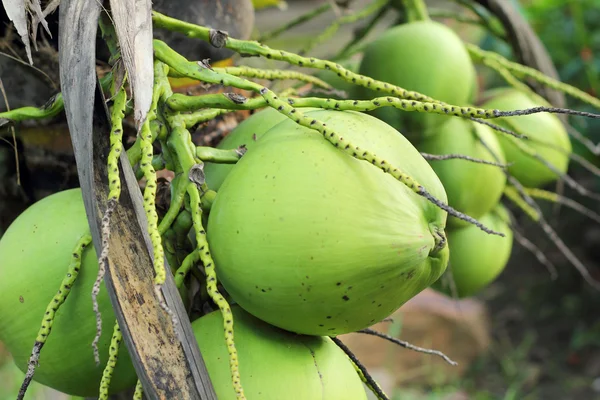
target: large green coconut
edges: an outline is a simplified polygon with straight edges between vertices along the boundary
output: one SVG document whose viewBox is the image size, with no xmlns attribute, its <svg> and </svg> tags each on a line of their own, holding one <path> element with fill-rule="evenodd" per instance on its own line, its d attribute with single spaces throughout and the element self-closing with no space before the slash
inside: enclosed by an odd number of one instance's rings
<svg viewBox="0 0 600 400">
<path fill-rule="evenodd" d="M 217 195 L 209 217 L 207 233 L 220 281 L 235 301 L 244 309 L 259 318 L 281 328 L 298 333 L 314 335 L 330 335 L 346 333 L 365 328 L 383 319 L 436 280 L 446 268 L 448 256 L 444 233 L 447 214 L 369 162 L 358 160 L 332 145 L 318 132 L 298 125 L 290 120 L 279 124 L 264 135 L 260 143 L 248 151 L 226 178 Z M 444 188 L 432 169 L 413 146 L 397 131 L 380 120 L 363 113 L 320 110 L 304 114 L 320 121 L 362 149 L 368 149 L 419 181 L 431 194 L 443 202 L 447 201 Z"/>
<path fill-rule="evenodd" d="M 509 220 L 506 211 L 502 205 L 498 204 L 493 211 L 483 216 L 480 220 L 486 226 L 496 231 L 504 233 L 505 237 L 487 234 L 475 226 L 469 226 L 464 228 L 448 230 L 447 234 L 450 251 L 450 266 L 448 270 L 452 275 L 458 297 L 465 297 L 474 295 L 486 287 L 498 277 L 506 266 L 512 252 L 513 234 L 507 222 Z M 443 287 L 444 279 L 440 279 L 433 287 L 443 291 L 448 294 L 452 293 L 451 287 Z"/>
<path fill-rule="evenodd" d="M 76 245 L 82 236 L 90 233 L 80 189 L 72 189 L 51 195 L 32 205 L 13 222 L 0 241 L 0 338 L 12 355 L 17 366 L 25 373 L 29 358 L 48 305 L 59 290 L 61 282 L 66 275 Z M 99 270 L 95 249 L 90 245 L 85 249 L 79 274 L 66 301 L 56 313 L 51 333 L 42 349 L 33 380 L 62 392 L 77 396 L 93 397 L 98 395 L 99 385 L 103 370 L 107 362 L 112 332 L 116 320 L 107 292 L 101 289 L 98 299 L 104 332 L 98 344 L 100 353 L 101 365 L 96 367 L 91 345 L 96 333 L 96 321 L 92 306 L 91 290 Z M 134 386 L 136 382 L 136 375 L 127 351 L 123 346 L 113 375 L 109 393 L 115 393 Z"/>
<path fill-rule="evenodd" d="M 566 129 L 556 115 L 547 113 L 538 113 L 530 115 L 513 117 L 504 117 L 491 121 L 497 124 L 521 134 L 528 136 L 529 140 L 519 139 L 523 144 L 537 153 L 562 173 L 567 173 L 569 158 L 572 148 Z M 534 157 L 523 152 L 506 137 L 502 134 L 498 134 L 499 140 L 508 162 L 512 163 L 509 172 L 524 185 L 530 187 L 540 187 L 558 179 L 558 175 L 542 162 Z M 488 100 L 483 104 L 481 108 L 492 109 L 497 109 L 505 111 L 524 109 L 540 106 L 549 106 L 549 104 L 538 97 L 535 101 L 530 94 L 511 88 L 501 88 L 486 92 L 485 96 Z"/>
<path fill-rule="evenodd" d="M 469 55 L 460 37 L 446 25 L 433 21 L 419 21 L 397 26 L 388 30 L 366 47 L 359 71 L 363 75 L 399 86 L 407 90 L 417 91 L 440 101 L 459 106 L 466 105 L 471 99 L 477 84 L 476 72 Z M 416 143 L 424 130 L 428 130 L 445 122 L 449 117 L 429 113 L 407 112 L 390 107 L 384 107 L 374 111 L 373 114 L 402 132 L 412 141 Z M 382 92 L 362 88 L 362 98 L 369 98 L 384 96 Z"/>
<path fill-rule="evenodd" d="M 446 191 L 450 205 L 459 211 L 477 219 L 492 210 L 501 198 L 506 182 L 506 176 L 503 170 L 497 166 L 487 165 L 459 159 L 430 161 L 431 166 L 440 179 Z M 503 153 L 495 133 L 487 126 L 465 119 L 454 117 L 438 128 L 429 136 L 422 141 L 418 148 L 422 152 L 440 155 L 457 154 L 493 162 L 497 161 L 481 140 L 500 158 L 498 162 L 505 163 Z M 449 226 L 465 226 L 469 224 L 451 216 L 448 221 Z"/>
<path fill-rule="evenodd" d="M 297 335 L 272 326 L 252 316 L 237 306 L 232 306 L 235 344 L 238 354 L 240 377 L 245 395 L 248 399 L 279 400 L 283 399 L 310 400 L 366 400 L 367 398 L 362 382 L 346 354 L 327 337 Z M 220 312 L 216 311 L 193 322 L 192 327 L 203 355 L 212 382 L 219 400 L 236 400 L 232 383 L 228 353 L 223 331 L 223 318 Z"/>
</svg>

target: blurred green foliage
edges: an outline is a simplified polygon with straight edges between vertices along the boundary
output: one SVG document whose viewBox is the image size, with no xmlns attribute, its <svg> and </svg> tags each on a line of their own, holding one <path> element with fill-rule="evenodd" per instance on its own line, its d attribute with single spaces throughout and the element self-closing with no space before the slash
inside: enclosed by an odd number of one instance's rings
<svg viewBox="0 0 600 400">
<path fill-rule="evenodd" d="M 596 97 L 600 95 L 600 0 L 522 0 L 521 5 L 521 10 L 548 50 L 562 81 L 583 90 Z M 600 120 L 594 120 L 585 118 L 571 118 L 571 124 L 595 143 L 600 142 Z M 569 97 L 568 102 L 569 107 L 584 111 L 599 112 L 592 107 Z M 594 157 L 581 146 L 577 144 L 576 151 L 598 165 L 598 157 Z"/>
</svg>

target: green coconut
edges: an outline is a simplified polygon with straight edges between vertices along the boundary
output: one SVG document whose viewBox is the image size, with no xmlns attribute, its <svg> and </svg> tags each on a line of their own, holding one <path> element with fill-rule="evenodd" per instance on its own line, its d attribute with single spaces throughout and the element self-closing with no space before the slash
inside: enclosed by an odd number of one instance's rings
<svg viewBox="0 0 600 400">
<path fill-rule="evenodd" d="M 493 211 L 483 216 L 480 220 L 486 226 L 496 231 L 504 233 L 505 237 L 488 234 L 473 226 L 457 229 L 451 229 L 447 231 L 447 235 L 450 252 L 450 266 L 448 270 L 452 275 L 457 294 L 460 298 L 475 295 L 495 280 L 505 268 L 512 252 L 513 234 L 507 222 L 509 218 L 505 209 L 502 205 L 498 204 Z M 444 279 L 441 279 L 432 286 L 448 294 L 452 294 L 451 288 L 443 285 Z"/>
<path fill-rule="evenodd" d="M 279 400 L 289 398 L 300 400 L 366 400 L 367 398 L 362 382 L 345 353 L 328 337 L 297 335 L 274 327 L 252 316 L 237 306 L 232 306 L 235 343 L 238 354 L 240 377 L 245 395 L 248 399 Z M 223 318 L 220 312 L 216 311 L 200 318 L 192 323 L 192 328 L 197 339 L 212 383 L 219 400 L 235 400 L 236 396 L 233 388 L 227 348 L 223 334 Z"/>
<path fill-rule="evenodd" d="M 289 119 L 285 115 L 270 107 L 268 107 L 253 114 L 238 125 L 226 136 L 217 145 L 217 149 L 230 150 L 244 146 L 248 149 L 252 148 L 257 141 L 270 129 L 284 120 Z M 233 168 L 233 164 L 224 164 L 205 162 L 204 170 L 206 177 L 206 184 L 210 190 L 218 191 L 225 178 Z M 303 110 L 309 110 L 308 108 Z"/>
<path fill-rule="evenodd" d="M 416 91 L 446 103 L 462 106 L 468 104 L 477 86 L 476 72 L 469 55 L 460 37 L 451 29 L 445 25 L 434 21 L 419 21 L 397 26 L 388 30 L 368 45 L 365 49 L 359 72 L 372 78 L 399 86 L 407 90 Z M 404 133 L 412 141 L 416 143 L 423 130 L 428 130 L 445 122 L 450 117 L 429 113 L 407 112 L 390 107 L 384 107 L 373 111 L 374 115 Z M 361 98 L 372 98 L 382 96 L 381 92 L 362 88 Z"/>
<path fill-rule="evenodd" d="M 503 170 L 497 166 L 487 165 L 459 159 L 430 161 L 431 166 L 440 179 L 447 193 L 449 205 L 462 212 L 477 219 L 491 211 L 501 198 L 506 182 L 506 176 Z M 458 154 L 493 162 L 497 161 L 481 141 L 485 142 L 500 159 L 500 164 L 505 162 L 503 153 L 495 133 L 487 126 L 465 119 L 454 117 L 434 131 L 434 133 L 424 139 L 419 146 L 419 150 L 423 152 L 437 155 Z M 448 226 L 467 226 L 468 222 L 450 216 Z"/>
<path fill-rule="evenodd" d="M 569 157 L 572 149 L 568 134 L 563 124 L 556 115 L 547 113 L 537 113 L 532 115 L 512 117 L 504 117 L 496 119 L 493 122 L 506 128 L 527 136 L 529 140 L 521 139 L 522 143 L 532 149 L 562 173 L 566 173 L 568 169 Z M 558 175 L 538 159 L 523 152 L 503 135 L 499 133 L 498 137 L 507 161 L 512 164 L 508 171 L 524 185 L 530 187 L 540 187 L 557 180 Z M 547 102 L 540 98 L 535 99 L 529 94 L 513 88 L 500 88 L 487 92 L 484 97 L 488 99 L 481 107 L 488 109 L 497 109 L 505 111 L 524 109 L 540 106 L 550 106 Z"/>
<path fill-rule="evenodd" d="M 318 132 L 298 125 L 290 120 L 279 124 L 264 135 L 260 143 L 248 151 L 227 176 L 217 195 L 209 216 L 207 235 L 219 279 L 233 299 L 244 309 L 262 320 L 292 332 L 314 335 L 336 335 L 363 329 L 385 318 L 439 277 L 446 267 L 448 256 L 444 235 L 447 214 L 437 207 L 370 163 L 356 159 L 332 145 Z M 429 165 L 412 145 L 397 131 L 383 122 L 366 114 L 348 111 L 319 110 L 307 112 L 307 116 L 317 119 L 362 149 L 368 149 L 416 179 L 434 196 L 444 202 L 448 201 L 443 186 Z"/>
<path fill-rule="evenodd" d="M 20 215 L 10 226 L 0 241 L 0 339 L 6 346 L 20 370 L 26 372 L 29 358 L 48 305 L 57 292 L 66 274 L 76 245 L 82 236 L 90 233 L 80 189 L 72 189 L 51 195 L 37 202 Z M 97 299 L 102 317 L 103 334 L 98 344 L 101 364 L 96 366 L 91 344 L 96 332 L 96 321 L 92 306 L 91 290 L 98 271 L 98 263 L 94 246 L 88 246 L 83 253 L 81 269 L 68 297 L 56 313 L 52 330 L 42 350 L 33 380 L 61 392 L 76 396 L 89 397 L 97 396 L 103 369 L 107 362 L 113 326 L 116 320 L 107 292 L 101 289 Z M 109 393 L 115 393 L 133 387 L 136 383 L 136 374 L 127 351 L 122 347 L 113 375 Z"/>
</svg>

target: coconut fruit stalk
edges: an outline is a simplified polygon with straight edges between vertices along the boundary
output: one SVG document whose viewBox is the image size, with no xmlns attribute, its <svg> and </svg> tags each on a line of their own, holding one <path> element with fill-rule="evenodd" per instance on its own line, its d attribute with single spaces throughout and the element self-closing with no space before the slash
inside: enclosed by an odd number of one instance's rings
<svg viewBox="0 0 600 400">
<path fill-rule="evenodd" d="M 448 196 L 449 205 L 458 210 L 477 219 L 491 211 L 500 200 L 506 183 L 506 176 L 501 167 L 459 159 L 451 160 L 431 160 L 430 164 L 443 184 Z M 455 117 L 449 119 L 446 123 L 435 129 L 417 147 L 423 152 L 438 155 L 462 155 L 494 163 L 505 163 L 504 156 L 496 135 L 490 127 L 468 120 Z M 448 224 L 454 227 L 465 227 L 468 223 L 453 217 L 449 217 Z M 490 146 L 491 153 L 486 146 Z"/>
<path fill-rule="evenodd" d="M 509 168 L 509 172 L 522 184 L 528 187 L 540 187 L 557 180 L 559 176 L 557 172 L 564 174 L 568 171 L 569 155 L 572 151 L 571 143 L 564 125 L 556 115 L 548 113 L 539 113 L 531 115 L 496 118 L 495 123 L 516 132 L 527 136 L 529 140 L 518 139 L 522 145 L 534 151 L 556 169 L 555 171 L 533 156 L 524 152 L 515 145 L 512 139 L 499 134 L 498 138 L 507 161 L 513 164 Z M 500 88 L 486 92 L 484 96 L 486 100 L 482 106 L 483 108 L 496 109 L 504 111 L 533 108 L 539 106 L 551 106 L 537 95 L 535 101 L 530 94 L 511 88 Z"/>
<path fill-rule="evenodd" d="M 445 235 L 446 213 L 370 163 L 358 160 L 336 148 L 319 133 L 288 120 L 276 125 L 263 136 L 259 143 L 249 150 L 234 167 L 219 190 L 209 216 L 207 235 L 220 281 L 237 304 L 255 316 L 282 329 L 308 335 L 335 335 L 363 329 L 387 317 L 407 301 L 439 278 L 446 268 L 448 257 Z M 414 178 L 441 201 L 447 202 L 446 193 L 438 177 L 416 149 L 396 130 L 376 118 L 358 112 L 318 110 L 304 113 L 322 122 L 355 145 L 368 149 Z"/>
<path fill-rule="evenodd" d="M 450 252 L 450 270 L 458 298 L 466 297 L 474 295 L 485 288 L 499 276 L 506 266 L 511 255 L 513 242 L 513 234 L 508 224 L 509 218 L 505 208 L 499 203 L 492 212 L 488 213 L 481 218 L 481 222 L 495 231 L 504 233 L 505 237 L 490 235 L 474 227 L 469 226 L 458 229 L 448 230 L 448 240 Z M 440 279 L 433 287 L 448 294 L 452 294 L 451 287 L 444 287 L 444 279 Z"/>
<path fill-rule="evenodd" d="M 51 195 L 32 205 L 13 222 L 0 241 L 0 339 L 12 355 L 16 364 L 23 372 L 27 371 L 28 361 L 40 327 L 47 322 L 44 316 L 47 307 L 57 292 L 68 270 L 73 251 L 82 236 L 90 232 L 80 189 L 72 189 Z M 91 397 L 98 394 L 103 368 L 108 359 L 111 336 L 107 334 L 101 336 L 98 346 L 100 352 L 101 366 L 96 366 L 91 344 L 96 332 L 96 322 L 92 307 L 91 291 L 98 272 L 97 257 L 93 246 L 89 246 L 84 250 L 79 273 L 66 300 L 56 312 L 51 332 L 43 347 L 33 380 L 64 393 L 76 396 Z M 113 375 L 109 393 L 116 393 L 132 387 L 136 384 L 136 375 L 127 351 L 122 347 Z M 116 320 L 107 292 L 102 290 L 97 298 L 103 326 L 113 326 Z"/>
<path fill-rule="evenodd" d="M 298 335 L 276 328 L 252 316 L 238 306 L 232 306 L 232 313 L 235 325 L 235 340 L 238 356 L 240 375 L 246 397 L 250 399 L 278 400 L 288 398 L 300 400 L 366 400 L 367 398 L 362 382 L 346 354 L 327 337 L 321 337 Z M 221 313 L 217 311 L 202 317 L 191 324 L 205 360 L 207 368 L 218 398 L 222 400 L 237 400 L 231 381 L 227 347 L 223 339 L 223 322 Z"/>
</svg>

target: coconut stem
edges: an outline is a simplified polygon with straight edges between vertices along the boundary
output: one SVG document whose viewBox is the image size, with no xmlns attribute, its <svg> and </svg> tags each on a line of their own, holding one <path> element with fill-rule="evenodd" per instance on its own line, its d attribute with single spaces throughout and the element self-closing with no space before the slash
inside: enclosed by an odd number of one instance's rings
<svg viewBox="0 0 600 400">
<path fill-rule="evenodd" d="M 369 373 L 367 369 L 358 359 L 354 354 L 339 338 L 335 337 L 329 337 L 348 357 L 359 375 L 361 379 L 379 400 L 389 400 L 389 398 L 383 391 L 379 385 Z"/>
<path fill-rule="evenodd" d="M 540 264 L 544 265 L 548 271 L 552 280 L 557 279 L 558 275 L 557 269 L 553 264 L 537 246 L 523 235 L 519 230 L 516 225 L 512 222 L 511 227 L 512 232 L 515 239 L 522 247 L 534 255 L 537 259 Z"/>
<path fill-rule="evenodd" d="M 376 13 L 389 5 L 390 0 L 374 0 L 362 9 L 356 12 L 337 19 L 322 32 L 307 44 L 304 49 L 301 50 L 297 53 L 302 56 L 308 53 L 320 44 L 325 42 L 335 35 L 342 25 L 355 23 Z"/>
<path fill-rule="evenodd" d="M 442 352 L 435 350 L 422 348 L 411 344 L 407 342 L 393 337 L 381 332 L 368 328 L 361 330 L 357 332 L 378 337 L 384 339 L 407 349 L 426 354 L 433 355 L 440 357 L 449 364 L 457 367 L 458 363 L 452 360 Z"/>
<path fill-rule="evenodd" d="M 223 164 L 234 164 L 247 152 L 246 147 L 242 146 L 238 148 L 228 150 L 218 149 L 211 147 L 198 146 L 196 149 L 196 156 L 204 162 L 207 162 Z"/>
<path fill-rule="evenodd" d="M 186 183 L 186 192 L 189 198 L 189 207 L 192 218 L 192 223 L 196 236 L 197 246 L 196 250 L 197 256 L 203 263 L 206 275 L 206 282 L 208 294 L 221 311 L 223 318 L 224 333 L 228 351 L 233 386 L 237 399 L 245 399 L 239 371 L 239 362 L 234 340 L 234 323 L 231 309 L 226 299 L 218 290 L 214 260 L 212 258 L 202 221 L 203 208 L 199 189 L 203 194 L 209 191 L 203 178 L 194 176 L 193 171 L 197 170 L 201 171 L 201 161 L 196 156 L 196 148 L 191 139 L 191 133 L 186 129 L 184 120 L 176 113 L 167 111 L 166 119 L 171 131 L 167 144 L 176 156 L 180 170 L 177 177 Z M 194 256 L 187 256 L 176 275 L 176 279 L 181 282 L 193 264 Z M 161 72 L 166 77 L 168 66 L 157 60 L 157 65 L 161 66 Z"/>
<path fill-rule="evenodd" d="M 476 163 L 488 165 L 503 168 L 507 168 L 509 165 L 502 163 L 495 162 L 481 159 L 472 157 L 466 155 L 458 154 L 446 154 L 442 155 L 430 154 L 421 152 L 422 157 L 429 161 L 440 161 L 458 159 Z"/>
<path fill-rule="evenodd" d="M 406 11 L 407 17 L 408 22 L 411 23 L 421 21 L 429 21 L 430 19 L 425 2 L 422 0 L 402 0 Z"/>
<path fill-rule="evenodd" d="M 182 286 L 185 278 L 191 269 L 200 259 L 200 255 L 198 251 L 193 251 L 185 258 L 181 265 L 177 270 L 175 274 L 175 283 L 178 289 Z"/>
<path fill-rule="evenodd" d="M 100 384 L 99 396 L 99 400 L 107 400 L 109 395 L 109 389 L 114 369 L 118 360 L 119 352 L 120 345 L 123 339 L 121 331 L 117 322 L 115 322 L 114 328 L 109 350 L 109 358 L 107 364 L 104 369 Z"/>
<path fill-rule="evenodd" d="M 41 351 L 51 332 L 55 317 L 58 310 L 66 300 L 78 276 L 81 266 L 84 250 L 92 241 L 91 234 L 86 234 L 79 239 L 73 251 L 70 264 L 65 277 L 61 282 L 59 290 L 50 302 L 47 307 L 43 318 L 41 327 L 38 332 L 28 363 L 27 372 L 18 394 L 17 400 L 22 400 L 33 377 L 37 366 Z"/>
<path fill-rule="evenodd" d="M 125 116 L 125 111 L 127 99 L 127 95 L 123 84 L 120 88 L 115 87 L 117 82 L 113 81 L 112 86 L 114 98 L 114 103 L 111 112 L 110 151 L 107 160 L 107 165 L 109 190 L 107 206 L 101 221 L 102 247 L 98 261 L 99 267 L 97 276 L 92 289 L 92 306 L 96 319 L 96 334 L 92 342 L 92 348 L 96 364 L 100 364 L 100 359 L 97 345 L 101 335 L 102 329 L 102 321 L 97 299 L 108 265 L 108 261 L 110 237 L 110 222 L 119 200 L 121 189 L 121 184 L 118 163 L 119 158 L 123 148 L 122 138 L 123 136 L 123 120 Z"/>
<path fill-rule="evenodd" d="M 212 108 L 214 109 L 205 109 L 181 115 L 181 117 L 185 124 L 186 128 L 191 130 L 196 126 L 201 123 L 209 121 L 223 114 L 228 113 L 233 111 L 226 109 Z"/>
<path fill-rule="evenodd" d="M 245 399 L 239 371 L 239 362 L 234 340 L 234 323 L 231 309 L 227 301 L 219 291 L 217 287 L 217 280 L 214 261 L 211 256 L 205 230 L 202 223 L 202 211 L 200 197 L 196 185 L 191 182 L 188 185 L 188 192 L 196 236 L 197 244 L 197 251 L 205 269 L 208 292 L 211 298 L 221 311 L 223 319 L 223 323 L 228 352 L 233 385 L 237 399 Z"/>
<path fill-rule="evenodd" d="M 156 210 L 155 202 L 157 185 L 157 175 L 152 165 L 153 153 L 153 141 L 154 137 L 150 128 L 150 121 L 157 119 L 157 108 L 159 100 L 164 96 L 165 90 L 165 86 L 160 79 L 156 79 L 157 84 L 154 85 L 152 101 L 151 107 L 146 119 L 138 132 L 138 138 L 140 142 L 141 153 L 140 168 L 146 181 L 143 198 L 143 204 L 147 219 L 148 231 L 151 241 L 153 249 L 153 261 L 155 273 L 154 284 L 154 290 L 160 306 L 170 317 L 174 326 L 177 326 L 178 322 L 175 314 L 168 307 L 162 293 L 162 286 L 166 279 L 166 272 L 164 262 L 164 251 L 161 237 L 158 227 L 158 216 Z M 156 62 L 154 70 L 155 76 L 167 76 L 161 64 Z"/>
<path fill-rule="evenodd" d="M 596 98 L 577 88 L 549 77 L 539 71 L 529 67 L 510 61 L 498 54 L 490 51 L 486 51 L 473 44 L 467 43 L 465 45 L 471 56 L 473 62 L 483 63 L 487 59 L 495 62 L 508 70 L 517 77 L 523 79 L 530 78 L 548 87 L 562 92 L 574 98 L 600 109 L 600 99 Z"/>
<path fill-rule="evenodd" d="M 138 380 L 136 384 L 135 391 L 134 390 L 133 400 L 143 400 L 143 388 L 140 380 Z"/>
<path fill-rule="evenodd" d="M 39 107 L 23 107 L 2 112 L 0 112 L 0 127 L 9 121 L 14 122 L 19 122 L 27 120 L 40 120 L 54 117 L 64 111 L 64 103 L 62 93 L 58 93 L 50 98 L 45 104 Z M 112 81 L 112 73 L 109 73 L 100 80 L 101 85 L 104 90 L 108 90 Z"/>
</svg>

